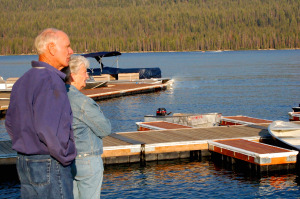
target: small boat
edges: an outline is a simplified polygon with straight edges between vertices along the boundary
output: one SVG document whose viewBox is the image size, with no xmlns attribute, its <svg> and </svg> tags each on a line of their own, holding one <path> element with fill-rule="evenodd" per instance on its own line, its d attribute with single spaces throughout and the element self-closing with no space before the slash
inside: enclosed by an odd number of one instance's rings
<svg viewBox="0 0 300 199">
<path fill-rule="evenodd" d="M 108 81 L 103 82 L 97 81 L 86 81 L 86 86 L 82 89 L 93 89 L 107 86 Z"/>
<path fill-rule="evenodd" d="M 93 68 L 88 68 L 88 73 L 93 76 L 95 80 L 101 76 L 108 78 L 110 78 L 107 80 L 127 80 L 134 81 L 142 79 L 161 78 L 161 72 L 160 68 L 157 67 L 153 68 L 119 68 L 118 60 L 118 56 L 122 55 L 121 54 L 120 52 L 116 51 L 111 51 L 107 52 L 97 52 L 81 55 L 87 58 L 95 58 L 99 64 L 99 67 Z M 105 57 L 113 57 L 115 56 L 116 58 L 116 67 L 106 66 L 103 63 L 102 59 Z"/>
<path fill-rule="evenodd" d="M 0 76 L 0 92 L 11 92 L 13 85 L 18 79 L 17 77 L 6 78 L 8 79 L 6 80 L 4 80 L 3 77 Z"/>
<path fill-rule="evenodd" d="M 278 121 L 274 121 L 268 126 L 268 130 L 272 137 L 294 148 L 300 151 L 300 125 L 295 123 L 290 122 Z"/>
<path fill-rule="evenodd" d="M 156 115 L 145 115 L 144 118 L 144 122 L 152 122 L 161 121 L 173 123 L 194 128 L 203 127 L 209 127 L 218 126 L 220 125 L 220 121 L 222 114 L 220 113 L 203 113 L 197 114 L 191 113 L 193 114 L 185 113 L 177 113 L 171 114 L 172 112 L 168 113 L 166 109 L 164 108 L 158 108 L 156 112 Z"/>
<path fill-rule="evenodd" d="M 292 112 L 288 112 L 290 122 L 291 121 L 300 121 L 300 103 L 298 107 L 292 107 L 293 111 Z"/>
</svg>

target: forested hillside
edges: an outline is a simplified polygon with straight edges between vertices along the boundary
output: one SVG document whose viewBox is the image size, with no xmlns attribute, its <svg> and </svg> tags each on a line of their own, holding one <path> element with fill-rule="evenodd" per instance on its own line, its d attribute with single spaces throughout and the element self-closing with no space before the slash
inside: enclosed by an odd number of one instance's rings
<svg viewBox="0 0 300 199">
<path fill-rule="evenodd" d="M 54 27 L 65 31 L 70 37 L 72 47 L 76 53 L 87 52 L 116 50 L 124 52 L 137 51 L 164 51 L 227 50 L 300 48 L 300 0 L 294 0 L 0 0 L 1 15 L 0 20 L 0 54 L 4 55 L 11 54 L 24 54 L 35 53 L 33 46 L 34 37 L 42 30 L 48 27 Z"/>
</svg>

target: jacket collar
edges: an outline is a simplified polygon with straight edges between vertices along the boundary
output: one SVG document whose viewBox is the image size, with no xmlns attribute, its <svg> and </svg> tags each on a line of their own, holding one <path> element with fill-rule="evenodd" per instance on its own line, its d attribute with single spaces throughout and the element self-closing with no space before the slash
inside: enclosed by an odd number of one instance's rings
<svg viewBox="0 0 300 199">
<path fill-rule="evenodd" d="M 47 69 L 51 71 L 56 73 L 61 79 L 65 80 L 66 74 L 65 74 L 52 66 L 44 62 L 38 61 L 32 61 L 32 66 L 33 68 L 37 68 L 42 67 Z"/>
</svg>

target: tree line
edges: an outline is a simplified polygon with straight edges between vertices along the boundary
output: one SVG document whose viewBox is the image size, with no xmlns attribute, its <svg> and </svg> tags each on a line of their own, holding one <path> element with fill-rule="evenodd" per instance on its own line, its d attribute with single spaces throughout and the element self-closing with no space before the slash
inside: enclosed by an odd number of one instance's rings
<svg viewBox="0 0 300 199">
<path fill-rule="evenodd" d="M 117 50 L 123 52 L 142 51 L 193 51 L 224 50 L 272 49 L 300 48 L 300 34 L 300 0 L 294 0 L 80 0 L 0 0 L 1 15 L 0 20 L 0 54 L 4 55 L 13 54 L 28 54 L 35 53 L 33 45 L 34 39 L 40 31 L 48 27 L 53 27 L 65 31 L 70 37 L 73 50 L 78 53 L 88 52 Z"/>
</svg>

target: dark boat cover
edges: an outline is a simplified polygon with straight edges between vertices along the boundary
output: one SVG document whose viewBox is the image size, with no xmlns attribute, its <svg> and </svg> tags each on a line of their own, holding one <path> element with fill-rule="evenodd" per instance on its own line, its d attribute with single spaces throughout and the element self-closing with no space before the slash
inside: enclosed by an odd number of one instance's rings
<svg viewBox="0 0 300 199">
<path fill-rule="evenodd" d="M 89 72 L 89 74 L 94 76 L 95 75 L 107 74 L 114 75 L 121 73 L 139 73 L 139 79 L 144 79 L 157 78 L 161 78 L 161 72 L 160 68 L 120 68 L 108 67 L 104 67 L 102 71 L 102 73 L 100 68 L 88 68 L 87 72 Z"/>
<path fill-rule="evenodd" d="M 162 78 L 161 77 L 161 72 L 160 68 L 156 67 L 157 68 L 123 68 L 107 67 L 103 67 L 101 59 L 104 57 L 118 56 L 122 54 L 121 53 L 117 51 L 114 51 L 110 52 L 98 52 L 94 53 L 84 54 L 81 56 L 88 57 L 93 57 L 101 64 L 101 68 L 89 68 L 87 72 L 89 72 L 89 74 L 94 76 L 95 75 L 107 74 L 116 75 L 120 73 L 139 73 L 139 79 Z"/>
</svg>

